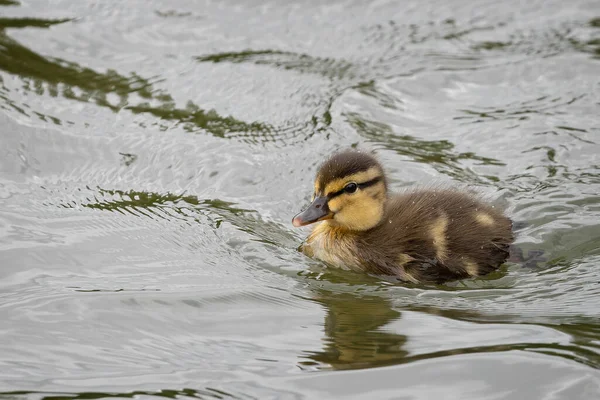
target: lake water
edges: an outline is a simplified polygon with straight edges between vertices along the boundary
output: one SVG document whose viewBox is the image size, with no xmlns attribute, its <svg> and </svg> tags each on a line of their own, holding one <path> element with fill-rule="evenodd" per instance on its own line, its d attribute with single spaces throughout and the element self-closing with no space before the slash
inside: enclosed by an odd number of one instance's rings
<svg viewBox="0 0 600 400">
<path fill-rule="evenodd" d="M 559 1 L 277 1 L 152 1 L 0 0 L 0 399 L 194 398 L 243 399 L 596 399 L 600 394 L 600 4 L 599 0 Z M 536 262 L 509 263 L 487 277 L 435 286 L 394 284 L 379 278 L 329 269 L 296 251 L 308 231 L 291 227 L 291 217 L 308 204 L 316 166 L 334 150 L 351 146 L 374 150 L 384 162 L 395 190 L 418 184 L 440 184 L 472 188 L 503 207 L 520 226 L 517 241 L 526 258 L 543 252 Z"/>
</svg>

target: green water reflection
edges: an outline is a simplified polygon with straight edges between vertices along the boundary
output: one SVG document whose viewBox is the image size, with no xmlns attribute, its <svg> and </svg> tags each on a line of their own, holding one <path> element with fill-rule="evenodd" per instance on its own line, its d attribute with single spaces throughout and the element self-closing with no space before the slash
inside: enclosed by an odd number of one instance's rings
<svg viewBox="0 0 600 400">
<path fill-rule="evenodd" d="M 20 44 L 9 36 L 5 30 L 12 28 L 47 28 L 72 21 L 68 18 L 51 20 L 30 18 L 11 19 L 7 18 L 0 18 L 0 70 L 19 76 L 23 81 L 24 89 L 40 95 L 47 94 L 53 97 L 62 96 L 67 99 L 86 103 L 91 102 L 116 112 L 127 110 L 135 114 L 149 114 L 161 121 L 174 121 L 188 131 L 206 131 L 218 137 L 226 137 L 229 133 L 244 132 L 244 136 L 260 138 L 264 133 L 268 134 L 271 128 L 264 124 L 256 122 L 246 123 L 231 117 L 222 117 L 213 110 L 207 112 L 189 100 L 184 108 L 178 107 L 170 94 L 163 90 L 155 88 L 153 81 L 160 81 L 160 78 L 150 79 L 144 78 L 133 72 L 128 77 L 114 70 L 109 70 L 103 73 L 60 58 L 45 57 Z M 8 106 L 24 115 L 29 115 L 24 106 L 18 104 L 0 91 L 0 99 L 5 103 L 4 110 Z M 57 124 L 61 124 L 61 119 L 33 112 L 43 119 L 48 119 Z M 130 97 L 134 94 L 141 98 L 142 102 L 137 103 Z M 108 96 L 112 94 L 117 96 L 119 100 L 110 102 Z M 166 129 L 172 125 L 161 127 Z"/>
</svg>

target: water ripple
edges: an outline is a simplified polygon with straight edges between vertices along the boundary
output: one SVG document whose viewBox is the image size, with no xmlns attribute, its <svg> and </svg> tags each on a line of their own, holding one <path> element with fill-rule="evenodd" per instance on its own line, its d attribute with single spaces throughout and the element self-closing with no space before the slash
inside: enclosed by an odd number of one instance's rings
<svg viewBox="0 0 600 400">
<path fill-rule="evenodd" d="M 600 254 L 600 177 L 598 61 L 600 10 L 594 0 L 567 3 L 561 0 L 416 2 L 342 0 L 305 2 L 182 1 L 174 5 L 163 1 L 99 2 L 2 0 L 0 26 L 0 317 L 0 397 L 5 398 L 308 398 L 531 398 L 535 397 L 596 398 L 600 388 L 599 274 Z M 518 223 L 515 258 L 490 276 L 440 285 L 405 285 L 380 277 L 335 270 L 296 251 L 307 232 L 291 228 L 289 218 L 308 204 L 317 165 L 331 152 L 349 146 L 375 151 L 384 163 L 394 190 L 417 183 L 469 186 L 499 204 Z"/>
</svg>

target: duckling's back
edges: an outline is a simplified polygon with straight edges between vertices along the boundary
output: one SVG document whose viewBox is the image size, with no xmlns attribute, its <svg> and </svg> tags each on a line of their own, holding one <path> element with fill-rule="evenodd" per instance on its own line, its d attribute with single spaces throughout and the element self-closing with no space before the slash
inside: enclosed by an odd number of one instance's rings
<svg viewBox="0 0 600 400">
<path fill-rule="evenodd" d="M 508 258 L 509 247 L 513 240 L 512 223 L 502 212 L 470 195 L 448 190 L 424 190 L 395 195 L 388 199 L 382 223 L 356 238 L 357 257 L 363 261 L 363 268 L 371 273 L 396 275 L 401 279 L 414 282 L 425 281 L 439 282 L 487 274 L 496 269 Z"/>
</svg>

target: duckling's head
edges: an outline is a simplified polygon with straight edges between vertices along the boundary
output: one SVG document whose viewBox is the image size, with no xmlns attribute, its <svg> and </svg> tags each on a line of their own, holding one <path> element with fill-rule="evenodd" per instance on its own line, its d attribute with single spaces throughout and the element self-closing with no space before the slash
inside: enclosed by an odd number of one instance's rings
<svg viewBox="0 0 600 400">
<path fill-rule="evenodd" d="M 321 165 L 317 173 L 314 185 L 313 201 L 308 208 L 294 217 L 292 222 L 295 227 L 303 226 L 319 221 L 324 221 L 333 226 L 354 231 L 363 231 L 373 228 L 381 221 L 387 196 L 387 184 L 383 169 L 375 157 L 364 152 L 352 150 L 336 153 Z"/>
</svg>

